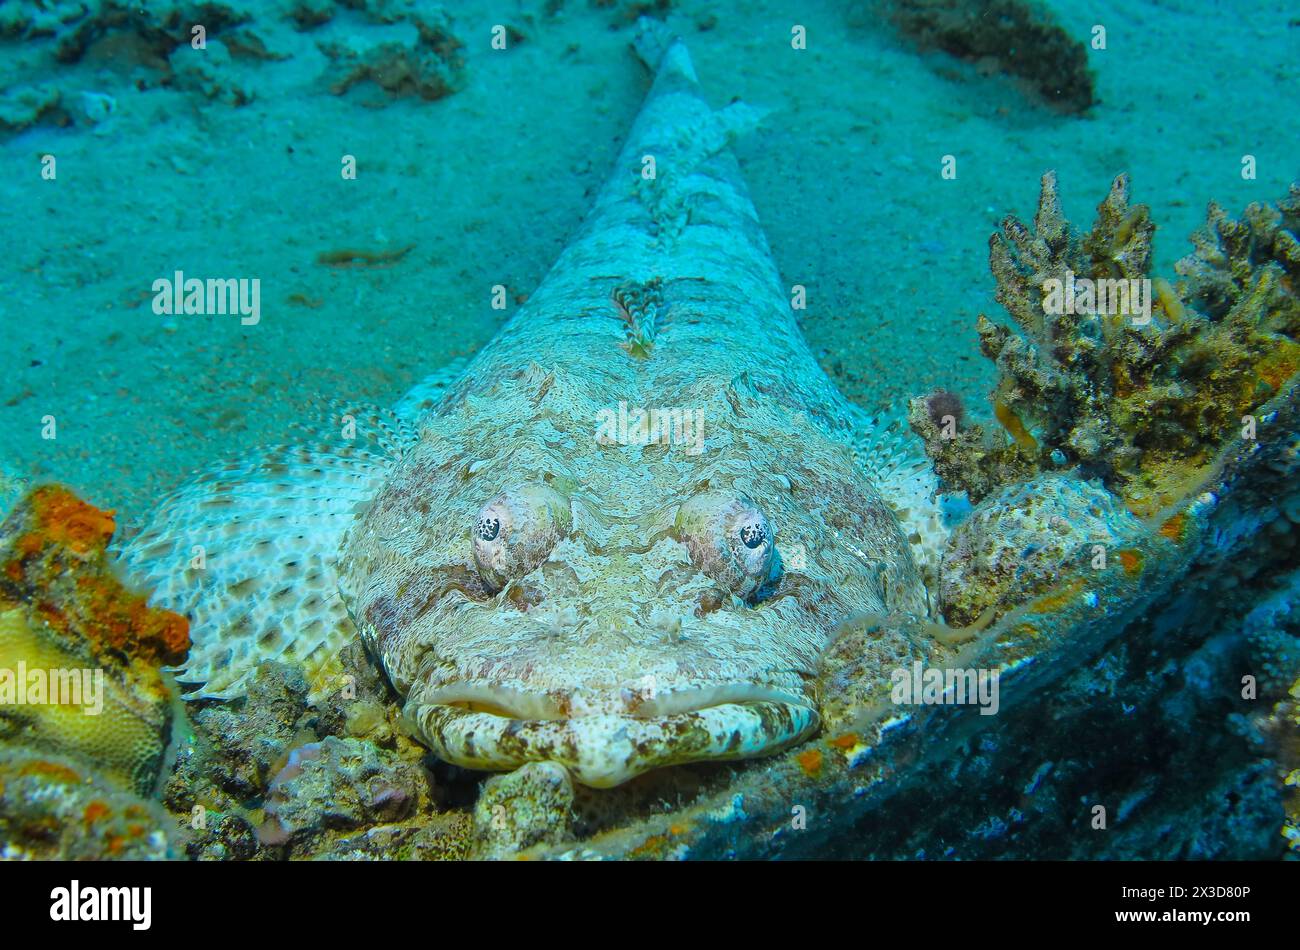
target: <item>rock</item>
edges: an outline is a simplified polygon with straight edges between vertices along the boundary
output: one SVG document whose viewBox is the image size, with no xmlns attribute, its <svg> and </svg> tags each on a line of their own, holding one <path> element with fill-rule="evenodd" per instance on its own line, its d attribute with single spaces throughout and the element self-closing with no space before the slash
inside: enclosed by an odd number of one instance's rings
<svg viewBox="0 0 1300 950">
<path fill-rule="evenodd" d="M 1126 542 L 1142 533 L 1140 524 L 1111 493 L 1099 485 L 1066 475 L 1047 474 L 1005 489 L 983 501 L 951 535 L 940 566 L 940 603 L 945 619 L 954 626 L 975 623 L 991 606 L 999 614 L 1061 583 L 1064 575 L 1090 569 L 1097 554 L 1093 546 L 1101 545 L 1107 562 L 1123 569 Z"/>
<path fill-rule="evenodd" d="M 232 63 L 230 50 L 220 39 L 209 38 L 205 49 L 194 49 L 188 45 L 179 46 L 174 50 L 169 59 L 174 75 L 174 83 L 177 88 L 197 92 L 205 97 L 238 106 L 251 102 L 256 97 Z"/>
<path fill-rule="evenodd" d="M 1088 67 L 1087 46 L 1058 24 L 1050 11 L 1042 5 L 1010 0 L 893 0 L 884 11 L 902 33 L 914 40 L 922 50 L 940 49 L 952 56 L 1022 78 L 1027 88 L 1051 108 L 1067 113 L 1083 113 L 1096 102 L 1095 79 Z"/>
<path fill-rule="evenodd" d="M 64 757 L 46 755 L 33 750 L 0 747 L 0 860 L 105 860 L 159 860 L 176 858 L 183 835 L 175 821 L 156 805 L 99 776 L 80 762 Z"/>
<path fill-rule="evenodd" d="M 213 753 L 207 760 L 207 772 L 222 790 L 242 798 L 253 798 L 261 795 L 293 746 L 301 741 L 309 730 L 303 719 L 307 711 L 307 684 L 300 669 L 285 664 L 269 663 L 260 667 L 249 688 L 249 696 L 237 705 L 207 707 L 195 715 L 195 724 L 211 745 Z"/>
<path fill-rule="evenodd" d="M 294 749 L 285 767 L 273 778 L 265 804 L 267 822 L 258 833 L 265 843 L 284 843 L 294 850 L 312 845 L 314 840 L 331 832 L 349 831 L 368 826 L 398 822 L 429 806 L 430 790 L 427 772 L 392 753 L 356 739 L 340 739 L 332 736 Z"/>
<path fill-rule="evenodd" d="M 192 839 L 186 849 L 187 856 L 193 859 L 206 860 L 249 860 L 258 856 L 261 851 L 256 829 L 250 821 L 241 815 L 217 813 L 206 815 L 203 827 L 192 831 Z"/>
<path fill-rule="evenodd" d="M 56 112 L 59 108 L 62 98 L 60 91 L 51 85 L 42 84 L 34 86 L 24 85 L 6 91 L 0 95 L 0 130 L 19 131 L 34 124 L 47 114 Z"/>
<path fill-rule="evenodd" d="M 214 0 L 197 4 L 186 0 L 161 0 L 146 4 L 124 0 L 100 0 L 94 5 L 82 5 L 82 15 L 68 20 L 56 33 L 58 61 L 65 63 L 78 62 L 101 41 L 108 40 L 118 50 L 142 59 L 161 61 L 181 45 L 189 49 L 194 24 L 202 24 L 209 42 L 222 30 L 252 20 L 252 8 L 239 0 Z"/>
<path fill-rule="evenodd" d="M 493 777 L 486 782 L 474 810 L 475 835 L 485 853 L 493 856 L 519 851 L 540 843 L 557 844 L 570 836 L 574 791 L 571 779 L 562 765 L 550 762 L 532 762 L 510 773 Z"/>
<path fill-rule="evenodd" d="M 463 82 L 463 61 L 458 51 L 464 45 L 452 34 L 450 18 L 440 11 L 411 17 L 410 21 L 377 28 L 363 37 L 354 35 L 344 41 L 319 43 L 320 50 L 332 61 L 328 76 L 330 92 L 341 95 L 358 83 L 369 80 L 395 96 L 416 95 L 427 100 L 439 99 L 456 91 Z"/>
</svg>

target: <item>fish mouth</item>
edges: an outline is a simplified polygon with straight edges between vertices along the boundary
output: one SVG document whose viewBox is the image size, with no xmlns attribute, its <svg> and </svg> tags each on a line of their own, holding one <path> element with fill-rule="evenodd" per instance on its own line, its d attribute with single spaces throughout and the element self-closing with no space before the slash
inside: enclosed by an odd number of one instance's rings
<svg viewBox="0 0 1300 950">
<path fill-rule="evenodd" d="M 611 788 L 651 769 L 698 761 L 744 759 L 777 753 L 813 734 L 819 723 L 818 713 L 808 700 L 783 690 L 751 684 L 721 684 L 662 692 L 627 689 L 593 699 L 575 693 L 558 695 L 528 692 L 488 683 L 458 682 L 411 692 L 405 711 L 424 739 L 441 758 L 467 768 L 507 771 L 532 761 L 554 761 L 566 766 L 575 780 L 592 788 Z"/>
</svg>

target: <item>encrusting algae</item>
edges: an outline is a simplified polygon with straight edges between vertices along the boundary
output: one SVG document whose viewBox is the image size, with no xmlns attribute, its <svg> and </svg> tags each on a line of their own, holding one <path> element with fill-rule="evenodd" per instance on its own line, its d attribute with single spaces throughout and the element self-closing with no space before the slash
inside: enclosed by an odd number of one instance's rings
<svg viewBox="0 0 1300 950">
<path fill-rule="evenodd" d="M 73 758 L 49 754 L 37 750 L 0 744 L 0 860 L 152 860 L 178 857 L 181 832 L 158 803 L 144 799 Z"/>
<path fill-rule="evenodd" d="M 176 613 L 148 607 L 145 596 L 125 589 L 110 567 L 106 547 L 116 527 L 112 515 L 85 503 L 63 487 L 43 486 L 26 495 L 0 527 L 0 737 L 9 745 L 69 756 L 141 795 L 155 789 L 163 773 L 176 696 L 161 667 L 182 660 L 189 646 L 187 621 Z"/>
</svg>

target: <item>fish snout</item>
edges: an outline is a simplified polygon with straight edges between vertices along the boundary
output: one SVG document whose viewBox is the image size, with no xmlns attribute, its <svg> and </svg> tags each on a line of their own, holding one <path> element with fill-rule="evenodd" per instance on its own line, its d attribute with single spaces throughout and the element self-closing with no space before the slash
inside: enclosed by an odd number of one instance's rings
<svg viewBox="0 0 1300 950">
<path fill-rule="evenodd" d="M 506 771 L 534 761 L 554 761 L 566 767 L 578 782 L 593 787 L 611 787 L 654 768 L 690 762 L 740 759 L 772 754 L 789 747 L 816 731 L 819 719 L 815 708 L 805 697 L 775 688 L 736 683 L 667 690 L 659 689 L 652 674 L 614 690 L 571 690 L 559 693 L 533 692 L 484 683 L 456 683 L 411 691 L 405 712 L 422 736 L 441 757 L 463 767 Z"/>
</svg>

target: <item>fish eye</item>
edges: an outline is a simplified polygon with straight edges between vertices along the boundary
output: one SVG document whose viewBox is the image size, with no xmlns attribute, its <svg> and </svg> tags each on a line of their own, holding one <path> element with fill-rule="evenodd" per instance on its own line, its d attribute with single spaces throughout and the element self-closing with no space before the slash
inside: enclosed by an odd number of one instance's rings
<svg viewBox="0 0 1300 950">
<path fill-rule="evenodd" d="M 503 589 L 511 579 L 524 576 L 546 560 L 555 544 L 568 534 L 572 522 L 568 500 L 546 484 L 535 483 L 516 486 L 500 493 L 485 504 L 478 513 L 471 533 L 474 562 L 485 584 L 494 592 Z"/>
<path fill-rule="evenodd" d="M 739 530 L 740 538 L 747 548 L 756 549 L 767 542 L 768 538 L 765 524 L 757 521 L 743 525 Z"/>
<path fill-rule="evenodd" d="M 693 564 L 703 573 L 743 598 L 749 598 L 766 582 L 773 577 L 776 561 L 773 529 L 763 512 L 748 498 L 717 492 L 707 492 L 693 497 L 680 506 L 675 524 L 678 540 L 686 545 Z"/>
</svg>

